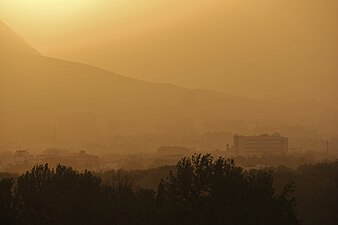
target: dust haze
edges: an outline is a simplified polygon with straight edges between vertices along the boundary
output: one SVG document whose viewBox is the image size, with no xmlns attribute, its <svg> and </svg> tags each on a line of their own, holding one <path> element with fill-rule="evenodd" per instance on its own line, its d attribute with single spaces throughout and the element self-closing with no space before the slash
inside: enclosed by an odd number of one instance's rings
<svg viewBox="0 0 338 225">
<path fill-rule="evenodd" d="M 2 0 L 0 7 L 0 223 L 11 224 L 64 224 L 137 224 L 220 224 L 337 224 L 336 209 L 338 138 L 338 3 L 333 0 L 287 0 L 171 1 L 128 0 L 64 1 Z M 311 193 L 321 192 L 316 200 Z M 67 211 L 59 205 L 67 205 Z"/>
</svg>

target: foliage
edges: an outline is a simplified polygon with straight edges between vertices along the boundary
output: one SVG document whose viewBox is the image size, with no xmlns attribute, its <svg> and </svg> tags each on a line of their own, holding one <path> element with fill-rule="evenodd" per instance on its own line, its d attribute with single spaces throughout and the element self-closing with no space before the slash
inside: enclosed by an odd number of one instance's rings
<svg viewBox="0 0 338 225">
<path fill-rule="evenodd" d="M 273 175 L 275 179 L 275 184 L 276 189 L 280 189 L 283 184 L 293 181 L 296 187 L 294 195 L 299 199 L 300 203 L 298 207 L 299 216 L 306 225 L 334 225 L 338 224 L 338 161 L 333 162 L 320 163 L 312 165 L 305 165 L 301 166 L 296 170 L 292 170 L 284 168 L 276 168 Z"/>
<path fill-rule="evenodd" d="M 12 178 L 6 178 L 1 180 L 0 181 L 0 224 L 13 224 L 15 220 L 14 208 L 13 196 L 12 192 L 13 182 L 14 182 Z"/>
<path fill-rule="evenodd" d="M 177 165 L 177 174 L 170 173 L 168 180 L 160 183 L 158 194 L 158 203 L 161 208 L 160 223 L 163 224 L 243 224 L 247 225 L 254 224 L 279 224 L 283 225 L 292 224 L 299 224 L 295 211 L 295 200 L 290 195 L 292 191 L 292 185 L 286 186 L 281 194 L 276 194 L 272 186 L 273 181 L 271 169 L 257 170 L 248 172 L 239 167 L 235 166 L 234 161 L 221 158 L 214 161 L 210 155 L 195 155 L 191 158 L 183 158 Z"/>
<path fill-rule="evenodd" d="M 47 165 L 38 165 L 15 180 L 11 178 L 0 180 L 0 224 L 17 225 L 43 224 L 54 225 L 89 225 L 112 224 L 121 225 L 194 224 L 229 224 L 234 225 L 249 224 L 279 224 L 288 225 L 299 224 L 295 211 L 295 201 L 291 196 L 293 186 L 288 184 L 280 194 L 276 194 L 273 188 L 272 170 L 258 170 L 248 172 L 235 165 L 233 161 L 220 158 L 215 160 L 209 155 L 195 155 L 191 158 L 184 158 L 179 161 L 175 169 L 169 173 L 167 180 L 162 180 L 156 189 L 133 189 L 129 180 L 123 178 L 119 171 L 111 174 L 112 180 L 103 182 L 100 176 L 89 171 L 78 172 L 69 167 L 59 165 L 55 168 L 51 168 Z"/>
</svg>

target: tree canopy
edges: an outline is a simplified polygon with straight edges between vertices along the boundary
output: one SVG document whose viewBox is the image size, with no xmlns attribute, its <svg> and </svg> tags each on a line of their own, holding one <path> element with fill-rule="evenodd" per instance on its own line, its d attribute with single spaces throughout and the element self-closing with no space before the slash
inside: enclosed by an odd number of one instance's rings
<svg viewBox="0 0 338 225">
<path fill-rule="evenodd" d="M 103 182 L 99 175 L 89 171 L 78 172 L 70 167 L 59 165 L 55 168 L 51 168 L 47 165 L 38 165 L 16 179 L 7 178 L 0 181 L 0 224 L 40 225 L 78 225 L 96 225 L 105 224 L 127 225 L 188 224 L 243 225 L 257 224 L 262 225 L 293 225 L 300 224 L 296 214 L 296 201 L 291 195 L 294 187 L 290 184 L 285 186 L 282 192 L 277 194 L 273 187 L 272 171 L 268 169 L 251 171 L 247 171 L 235 165 L 234 161 L 221 158 L 215 160 L 209 155 L 195 155 L 190 158 L 183 158 L 176 165 L 175 170 L 169 173 L 167 179 L 161 181 L 156 189 L 133 189 L 129 181 L 118 176 L 109 182 Z"/>
</svg>

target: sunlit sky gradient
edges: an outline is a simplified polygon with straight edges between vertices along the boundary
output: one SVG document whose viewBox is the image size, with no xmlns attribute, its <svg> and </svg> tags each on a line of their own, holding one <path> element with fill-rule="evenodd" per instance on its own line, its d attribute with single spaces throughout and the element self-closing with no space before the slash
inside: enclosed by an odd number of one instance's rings
<svg viewBox="0 0 338 225">
<path fill-rule="evenodd" d="M 164 0 L 160 1 L 146 0 L 41 0 L 4 0 L 0 2 L 0 18 L 15 30 L 21 34 L 34 46 L 44 51 L 51 48 L 51 40 L 60 45 L 70 43 L 73 41 L 80 44 L 78 39 L 80 34 L 85 39 L 89 41 L 94 38 L 96 43 L 98 37 L 102 34 L 109 32 L 111 34 L 107 38 L 124 36 L 127 34 L 133 34 L 141 30 L 150 29 L 180 19 L 180 16 L 185 17 L 194 12 L 207 6 L 206 1 L 201 1 L 197 5 L 191 0 L 181 2 L 176 0 Z"/>
<path fill-rule="evenodd" d="M 334 0 L 211 0 L 96 0 L 1 0 L 0 5 L 0 19 L 21 35 L 38 50 L 45 55 L 94 65 L 126 75 L 146 80 L 175 83 L 186 87 L 215 89 L 234 94 L 272 100 L 289 101 L 303 99 L 315 99 L 328 105 L 337 106 L 338 98 L 337 86 L 338 82 L 338 1 Z"/>
</svg>

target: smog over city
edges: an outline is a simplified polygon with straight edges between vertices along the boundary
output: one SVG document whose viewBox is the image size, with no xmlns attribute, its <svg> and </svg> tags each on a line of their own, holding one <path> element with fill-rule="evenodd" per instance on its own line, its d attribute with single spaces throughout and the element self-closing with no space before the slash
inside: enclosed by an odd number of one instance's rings
<svg viewBox="0 0 338 225">
<path fill-rule="evenodd" d="M 209 225 L 334 225 L 338 223 L 338 1 L 334 0 L 130 0 L 0 0 L 0 224 L 7 225 L 144 225 Z"/>
</svg>

